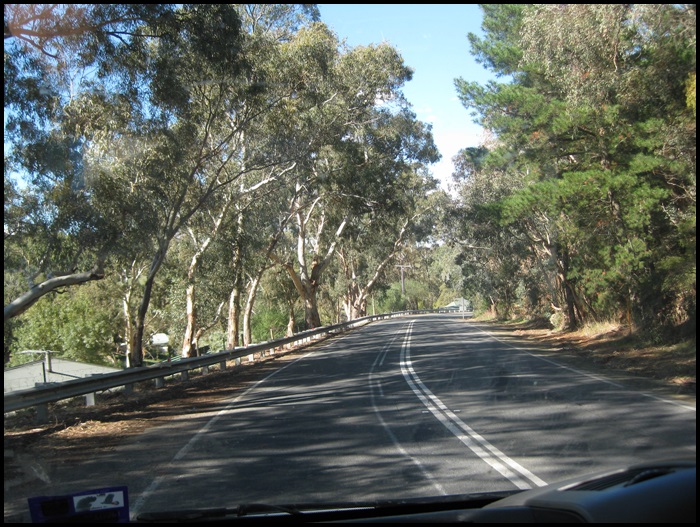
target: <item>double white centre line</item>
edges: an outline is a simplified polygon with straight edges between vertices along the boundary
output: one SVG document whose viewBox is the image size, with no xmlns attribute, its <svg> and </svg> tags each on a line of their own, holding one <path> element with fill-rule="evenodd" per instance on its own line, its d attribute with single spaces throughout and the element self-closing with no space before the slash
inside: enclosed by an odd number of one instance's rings
<svg viewBox="0 0 700 527">
<path fill-rule="evenodd" d="M 411 389 L 430 412 L 465 445 L 484 461 L 514 484 L 518 489 L 528 489 L 534 486 L 545 486 L 545 482 L 499 450 L 467 425 L 424 385 L 413 368 L 411 360 L 410 347 L 411 336 L 414 320 L 408 325 L 402 346 L 400 357 L 400 365 L 403 376 Z"/>
</svg>

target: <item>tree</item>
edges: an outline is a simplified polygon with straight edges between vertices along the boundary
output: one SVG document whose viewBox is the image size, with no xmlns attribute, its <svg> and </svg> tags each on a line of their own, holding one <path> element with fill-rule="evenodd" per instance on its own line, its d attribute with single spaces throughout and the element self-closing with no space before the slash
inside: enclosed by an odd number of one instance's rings
<svg viewBox="0 0 700 527">
<path fill-rule="evenodd" d="M 81 170 L 80 146 L 75 137 L 59 126 L 64 117 L 63 108 L 70 99 L 78 75 L 90 68 L 101 69 L 123 49 L 134 28 L 148 20 L 168 18 L 169 5 L 120 5 L 9 4 L 4 7 L 5 69 L 5 93 L 5 243 L 22 249 L 21 265 L 30 287 L 4 306 L 5 321 L 22 313 L 44 295 L 65 287 L 104 278 L 103 266 L 112 240 L 105 229 L 108 219 L 97 215 L 91 206 L 91 197 L 84 191 Z M 97 230 L 103 231 L 101 236 L 94 236 Z"/>
<path fill-rule="evenodd" d="M 589 232 L 603 220 L 607 235 L 588 240 L 588 254 L 598 255 L 599 259 L 586 265 L 593 273 L 584 271 L 588 297 L 614 290 L 626 308 L 628 321 L 633 307 L 639 318 L 653 324 L 683 320 L 694 310 L 695 258 L 687 251 L 694 243 L 695 205 L 695 115 L 684 94 L 695 70 L 695 5 L 639 5 L 574 6 L 558 9 L 540 6 L 525 18 L 524 57 L 567 99 L 567 114 L 580 120 L 579 129 L 599 132 L 583 134 L 597 164 L 590 166 L 583 154 L 561 188 L 568 203 L 572 195 L 589 195 L 595 187 L 591 204 L 569 212 L 574 224 Z M 564 60 L 581 74 L 559 76 Z M 595 206 L 604 201 L 610 205 L 606 212 Z M 679 304 L 685 304 L 685 314 L 678 317 Z M 600 270 L 608 278 L 600 281 Z M 545 30 L 543 24 L 558 31 Z"/>
<path fill-rule="evenodd" d="M 386 279 L 387 273 L 395 264 L 396 259 L 407 246 L 426 241 L 428 235 L 432 232 L 432 228 L 425 229 L 427 223 L 432 227 L 436 202 L 428 193 L 436 188 L 435 180 L 412 167 L 399 175 L 390 188 L 386 199 L 378 202 L 382 205 L 373 207 L 360 218 L 355 217 L 347 236 L 343 241 L 339 253 L 343 271 L 345 288 L 343 305 L 346 317 L 352 319 L 367 315 L 368 299 L 375 289 Z M 431 157 L 424 159 L 427 163 L 436 158 Z"/>
<path fill-rule="evenodd" d="M 432 254 L 432 260 L 430 264 L 430 275 L 438 281 L 439 295 L 436 304 L 432 307 L 437 308 L 442 307 L 453 302 L 456 298 L 466 296 L 466 283 L 463 276 L 461 267 L 456 263 L 460 252 L 457 246 L 443 243 L 433 247 Z"/>
<path fill-rule="evenodd" d="M 123 95 L 126 105 L 114 104 L 115 98 L 83 100 L 80 110 L 84 132 L 90 135 L 92 147 L 90 152 L 95 169 L 92 179 L 107 186 L 115 183 L 121 194 L 120 201 L 132 199 L 140 214 L 129 216 L 132 221 L 137 218 L 136 231 L 150 233 L 153 252 L 134 326 L 136 330 L 129 351 L 133 366 L 140 364 L 145 319 L 156 276 L 165 259 L 171 240 L 217 195 L 244 176 L 289 160 L 294 154 L 290 144 L 256 141 L 257 126 L 271 113 L 283 112 L 287 104 L 300 104 L 299 85 L 285 77 L 290 68 L 279 69 L 281 56 L 277 54 L 266 60 L 252 61 L 245 46 L 245 37 L 240 34 L 238 14 L 233 6 L 188 6 L 177 12 L 176 25 L 161 37 L 158 45 L 135 52 L 131 58 L 144 66 L 137 73 L 138 81 L 128 83 L 129 89 L 136 87 L 142 91 L 133 96 Z M 131 144 L 138 136 L 147 147 L 128 156 L 111 156 L 114 145 L 125 141 L 119 129 L 112 129 L 109 124 L 114 119 L 124 121 L 132 131 L 127 139 Z M 88 121 L 84 117 L 91 112 L 94 117 Z"/>
<path fill-rule="evenodd" d="M 63 294 L 48 297 L 33 309 L 18 318 L 18 325 L 14 332 L 15 342 L 14 347 L 18 350 L 50 350 L 56 352 L 61 357 L 96 364 L 118 365 L 117 358 L 117 344 L 114 337 L 119 333 L 120 319 L 117 306 L 109 296 L 94 283 L 78 288 L 70 288 Z M 13 362 L 21 357 L 14 356 Z"/>
<path fill-rule="evenodd" d="M 483 166 L 493 177 L 514 176 L 521 184 L 486 204 L 498 224 L 526 242 L 539 264 L 531 269 L 547 270 L 557 287 L 552 304 L 566 313 L 569 328 L 589 319 L 636 314 L 638 320 L 657 323 L 668 320 L 668 307 L 685 304 L 685 312 L 677 321 L 694 312 L 695 280 L 674 281 L 666 271 L 675 268 L 673 275 L 688 277 L 695 264 L 687 249 L 695 244 L 687 235 L 694 230 L 694 119 L 685 94 L 695 64 L 694 6 L 578 5 L 492 6 L 485 8 L 485 40 L 470 35 L 473 52 L 480 61 L 509 80 L 482 87 L 459 79 L 456 83 L 463 102 L 498 138 L 498 147 L 490 150 Z"/>
<path fill-rule="evenodd" d="M 266 72 L 266 84 L 271 92 L 294 90 L 294 99 L 286 98 L 284 103 L 273 107 L 247 131 L 245 148 L 248 152 L 261 151 L 278 151 L 282 162 L 261 171 L 251 171 L 244 177 L 239 198 L 245 201 L 235 206 L 236 222 L 231 235 L 235 279 L 229 295 L 227 345 L 230 349 L 238 344 L 244 277 L 248 276 L 247 297 L 243 311 L 243 343 L 250 343 L 252 314 L 258 286 L 265 271 L 269 268 L 268 255 L 276 245 L 288 220 L 278 203 L 279 189 L 286 187 L 285 176 L 297 166 L 298 162 L 308 156 L 312 139 L 300 130 L 308 126 L 308 113 L 318 105 L 318 100 L 313 94 L 323 82 L 324 73 L 327 69 L 327 32 L 321 24 L 312 25 L 318 18 L 318 10 L 312 5 L 286 5 L 257 4 L 239 6 L 238 10 L 249 38 L 247 47 L 250 51 L 250 61 Z M 316 56 L 318 60 L 308 60 L 308 56 Z M 262 253 L 262 260 L 255 257 Z"/>
<path fill-rule="evenodd" d="M 107 262 L 120 238 L 120 229 L 95 204 L 95 196 L 86 188 L 81 140 L 66 124 L 69 115 L 64 111 L 77 93 L 96 89 L 88 73 L 102 72 L 113 66 L 118 56 L 139 38 L 134 29 L 146 23 L 166 23 L 173 11 L 169 4 L 112 4 L 90 5 L 40 4 L 9 4 L 4 7 L 5 59 L 4 63 L 5 139 L 5 336 L 11 335 L 14 317 L 24 312 L 46 294 L 63 291 L 66 287 L 103 279 Z M 5 358 L 7 362 L 9 347 L 5 343 Z"/>
<path fill-rule="evenodd" d="M 145 235 L 153 247 L 140 303 L 133 324 L 134 332 L 128 346 L 130 365 L 141 366 L 144 324 L 156 276 L 165 259 L 171 241 L 210 197 L 235 180 L 238 171 L 225 172 L 237 159 L 236 143 L 251 114 L 238 111 L 248 95 L 238 81 L 243 67 L 238 56 L 240 45 L 240 22 L 234 10 L 223 6 L 192 6 L 177 10 L 175 19 L 164 27 L 157 42 L 151 40 L 134 47 L 119 58 L 131 67 L 115 68 L 105 78 L 110 90 L 78 98 L 69 110 L 76 116 L 73 124 L 90 145 L 87 155 L 90 186 L 107 203 L 125 205 L 124 232 Z M 140 29 L 146 34 L 153 29 L 147 26 Z"/>
<path fill-rule="evenodd" d="M 320 20 L 320 14 L 316 4 L 239 4 L 238 9 L 246 33 L 255 37 L 260 37 L 280 42 L 287 42 L 293 39 L 294 35 L 303 27 Z"/>
<path fill-rule="evenodd" d="M 315 129 L 321 131 L 316 149 L 308 162 L 299 166 L 295 191 L 290 197 L 290 209 L 295 211 L 294 237 L 294 259 L 276 253 L 271 256 L 287 269 L 305 307 L 307 327 L 316 327 L 321 324 L 316 298 L 321 284 L 321 277 L 335 256 L 337 250 L 347 237 L 345 231 L 355 224 L 359 225 L 371 216 L 387 213 L 392 206 L 398 213 L 400 198 L 393 199 L 393 195 L 400 185 L 402 175 L 414 161 L 434 161 L 437 155 L 429 131 L 415 121 L 415 116 L 404 106 L 399 89 L 411 74 L 395 50 L 386 44 L 376 47 L 354 48 L 338 56 L 326 82 L 322 111 L 314 122 Z"/>
</svg>

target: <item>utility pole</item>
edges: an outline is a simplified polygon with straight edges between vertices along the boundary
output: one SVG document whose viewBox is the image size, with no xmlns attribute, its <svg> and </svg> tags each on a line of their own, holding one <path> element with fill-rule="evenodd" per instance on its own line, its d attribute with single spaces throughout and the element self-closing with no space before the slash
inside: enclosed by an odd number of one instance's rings
<svg viewBox="0 0 700 527">
<path fill-rule="evenodd" d="M 406 295 L 405 294 L 404 277 L 404 269 L 406 268 L 410 268 L 413 266 L 411 265 L 394 265 L 399 268 L 400 268 L 401 272 L 401 276 L 402 296 Z"/>
</svg>

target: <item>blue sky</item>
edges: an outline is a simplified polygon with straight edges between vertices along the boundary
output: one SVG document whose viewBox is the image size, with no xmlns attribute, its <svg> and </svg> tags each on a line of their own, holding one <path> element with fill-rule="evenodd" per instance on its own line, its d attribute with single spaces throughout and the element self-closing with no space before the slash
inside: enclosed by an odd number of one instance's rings
<svg viewBox="0 0 700 527">
<path fill-rule="evenodd" d="M 419 120 L 432 124 L 435 141 L 443 157 L 441 162 L 432 167 L 433 173 L 444 183 L 449 182 L 452 169 L 452 158 L 459 149 L 480 144 L 482 131 L 473 121 L 458 99 L 453 80 L 458 77 L 484 84 L 494 77 L 473 59 L 469 51 L 468 33 L 481 34 L 482 11 L 477 4 L 318 4 L 322 21 L 335 31 L 339 38 L 351 46 L 374 44 L 386 41 L 399 50 L 406 64 L 415 70 L 413 78 L 404 88 L 404 94 L 412 104 Z"/>
</svg>

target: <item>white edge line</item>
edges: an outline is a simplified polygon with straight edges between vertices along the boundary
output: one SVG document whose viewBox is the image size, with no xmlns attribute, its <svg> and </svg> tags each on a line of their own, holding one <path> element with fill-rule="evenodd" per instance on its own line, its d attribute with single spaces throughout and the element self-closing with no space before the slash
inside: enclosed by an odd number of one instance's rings
<svg viewBox="0 0 700 527">
<path fill-rule="evenodd" d="M 592 378 L 600 382 L 606 383 L 625 390 L 634 392 L 646 397 L 691 411 L 696 412 L 696 407 L 691 406 L 674 400 L 661 397 L 641 391 L 637 391 L 599 375 L 594 374 L 571 367 L 560 363 L 556 361 L 531 352 L 521 347 L 512 344 L 497 337 L 491 333 L 485 330 L 479 324 L 474 324 L 480 332 L 512 348 L 525 353 L 531 356 L 561 368 L 566 369 L 575 373 Z"/>
</svg>

